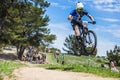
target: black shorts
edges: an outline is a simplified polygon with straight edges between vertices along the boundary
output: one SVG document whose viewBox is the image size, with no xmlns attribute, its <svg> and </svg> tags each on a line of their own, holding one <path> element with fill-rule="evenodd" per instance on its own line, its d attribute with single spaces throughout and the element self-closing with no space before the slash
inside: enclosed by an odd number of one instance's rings
<svg viewBox="0 0 120 80">
<path fill-rule="evenodd" d="M 83 21 L 76 22 L 78 21 L 71 21 L 71 24 L 73 28 L 73 30 L 75 30 L 75 26 L 82 27 L 83 27 L 82 22 Z"/>
</svg>

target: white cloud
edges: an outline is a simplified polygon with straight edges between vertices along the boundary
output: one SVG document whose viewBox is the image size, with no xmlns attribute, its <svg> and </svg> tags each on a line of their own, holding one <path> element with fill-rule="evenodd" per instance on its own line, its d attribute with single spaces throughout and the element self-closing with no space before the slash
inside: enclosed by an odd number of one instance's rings
<svg viewBox="0 0 120 80">
<path fill-rule="evenodd" d="M 111 37 L 119 38 L 120 40 L 120 34 L 119 36 L 120 32 L 120 26 L 119 28 L 120 25 L 113 24 L 108 26 L 103 26 L 99 25 L 95 28 L 96 32 L 101 32 L 102 33 L 107 32 L 107 33 L 112 35 L 109 37 L 113 38 Z"/>
<path fill-rule="evenodd" d="M 111 18 L 99 18 L 102 20 L 110 22 L 119 22 L 120 20 L 119 19 Z"/>
<path fill-rule="evenodd" d="M 106 30 L 106 31 L 112 34 L 114 37 L 119 38 L 120 38 L 120 34 L 119 36 L 120 32 L 120 26 L 119 28 L 120 25 L 111 25 L 113 26 L 109 26 L 111 27 Z"/>
<path fill-rule="evenodd" d="M 76 2 L 72 0 L 68 0 L 69 3 L 74 3 Z"/>
<path fill-rule="evenodd" d="M 51 2 L 51 6 L 57 7 L 63 9 L 67 9 L 71 7 L 67 5 L 62 5 L 56 2 Z"/>
<path fill-rule="evenodd" d="M 50 30 L 55 29 L 59 30 L 58 31 L 62 30 L 63 31 L 70 31 L 71 29 L 71 25 L 67 23 L 50 23 L 48 27 L 52 29 Z"/>
<path fill-rule="evenodd" d="M 105 3 L 106 4 L 111 3 L 117 1 L 115 0 L 93 0 L 94 2 L 94 3 L 98 4 Z"/>
<path fill-rule="evenodd" d="M 106 52 L 108 49 L 108 52 L 111 48 L 112 50 L 116 44 L 115 42 L 112 42 L 104 38 L 102 38 L 98 37 L 98 46 L 97 44 L 98 54 L 96 55 L 102 56 L 106 56 Z"/>
<path fill-rule="evenodd" d="M 58 6 L 59 4 L 55 2 L 53 2 L 52 1 L 51 6 Z"/>
<path fill-rule="evenodd" d="M 63 52 L 65 52 L 61 49 L 64 47 L 63 43 L 64 43 L 66 36 L 67 38 L 70 34 L 74 34 L 74 33 L 70 24 L 64 23 L 49 23 L 51 24 L 47 27 L 51 29 L 51 33 L 56 35 L 57 36 L 57 40 L 55 40 L 53 45 L 52 46 L 59 49 Z"/>
<path fill-rule="evenodd" d="M 113 12 L 120 12 L 120 1 L 118 0 L 94 0 L 93 2 L 95 7 L 100 10 L 104 11 Z"/>
<path fill-rule="evenodd" d="M 120 26 L 119 28 L 120 25 L 113 24 L 113 25 L 106 26 L 98 25 L 92 29 L 92 30 L 96 32 L 97 36 L 97 44 L 98 54 L 96 55 L 102 56 L 106 56 L 106 51 L 114 48 L 115 45 L 120 45 L 119 41 L 120 43 L 120 34 L 119 36 L 120 32 Z M 106 36 L 109 35 L 111 36 Z"/>
<path fill-rule="evenodd" d="M 114 37 L 119 38 L 120 38 L 120 29 L 108 29 L 107 32 L 111 33 Z"/>
<path fill-rule="evenodd" d="M 94 29 L 95 33 L 96 31 L 97 37 L 98 43 L 97 41 L 98 45 L 97 44 L 98 51 L 98 55 L 103 56 L 103 55 L 106 56 L 106 51 L 114 48 L 115 45 L 120 45 L 119 41 L 120 43 L 120 34 L 119 36 L 120 32 L 120 26 L 119 28 L 120 25 L 113 24 L 108 26 L 97 25 Z M 106 36 L 109 35 L 111 36 Z"/>
<path fill-rule="evenodd" d="M 109 50 L 114 48 L 115 45 L 119 45 L 118 46 L 120 45 L 119 41 L 120 43 L 120 34 L 119 36 L 120 32 L 120 26 L 119 28 L 120 25 L 113 24 L 113 25 L 106 26 L 98 25 L 92 29 L 92 30 L 96 32 L 97 38 L 97 44 L 98 54 L 96 55 L 102 56 L 106 56 L 106 51 L 108 50 L 109 52 Z"/>
<path fill-rule="evenodd" d="M 55 35 L 57 36 L 57 40 L 54 41 L 54 45 L 53 43 L 52 46 L 59 49 L 63 52 L 62 48 L 65 46 L 63 44 L 65 40 L 65 36 L 61 35 Z"/>
</svg>

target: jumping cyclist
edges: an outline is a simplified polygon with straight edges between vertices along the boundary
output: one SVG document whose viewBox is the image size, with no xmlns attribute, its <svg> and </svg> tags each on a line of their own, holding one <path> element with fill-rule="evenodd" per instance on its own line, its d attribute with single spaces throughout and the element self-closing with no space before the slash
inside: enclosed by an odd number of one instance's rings
<svg viewBox="0 0 120 80">
<path fill-rule="evenodd" d="M 93 24 L 97 23 L 95 22 L 93 17 L 92 16 L 88 14 L 88 12 L 83 9 L 84 7 L 83 3 L 79 2 L 77 3 L 76 4 L 76 9 L 73 10 L 68 17 L 68 20 L 70 20 L 75 34 L 77 41 L 79 40 L 79 30 L 78 26 L 79 26 L 83 27 L 81 18 L 85 15 L 89 17 Z"/>
</svg>

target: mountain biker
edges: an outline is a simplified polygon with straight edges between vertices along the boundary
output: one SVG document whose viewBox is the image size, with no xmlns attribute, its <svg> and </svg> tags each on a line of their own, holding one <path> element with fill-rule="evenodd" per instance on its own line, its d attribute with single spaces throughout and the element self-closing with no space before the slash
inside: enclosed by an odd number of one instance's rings
<svg viewBox="0 0 120 80">
<path fill-rule="evenodd" d="M 82 2 L 78 2 L 77 4 L 76 2 L 76 9 L 73 10 L 68 17 L 68 20 L 70 20 L 75 34 L 77 41 L 79 41 L 79 30 L 78 26 L 83 27 L 81 18 L 85 15 L 89 17 L 89 18 L 92 22 L 93 24 L 97 23 L 93 20 L 95 19 L 89 14 L 88 13 L 88 12 L 83 9 L 84 7 L 83 3 Z"/>
</svg>

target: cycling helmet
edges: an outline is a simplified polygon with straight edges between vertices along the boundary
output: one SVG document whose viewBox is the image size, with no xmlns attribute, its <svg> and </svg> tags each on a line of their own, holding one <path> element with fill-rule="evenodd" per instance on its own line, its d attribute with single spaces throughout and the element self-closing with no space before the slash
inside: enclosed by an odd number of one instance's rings
<svg viewBox="0 0 120 80">
<path fill-rule="evenodd" d="M 76 2 L 76 8 L 77 12 L 81 12 L 83 10 L 84 6 L 82 2 L 78 2 L 77 4 Z"/>
</svg>

